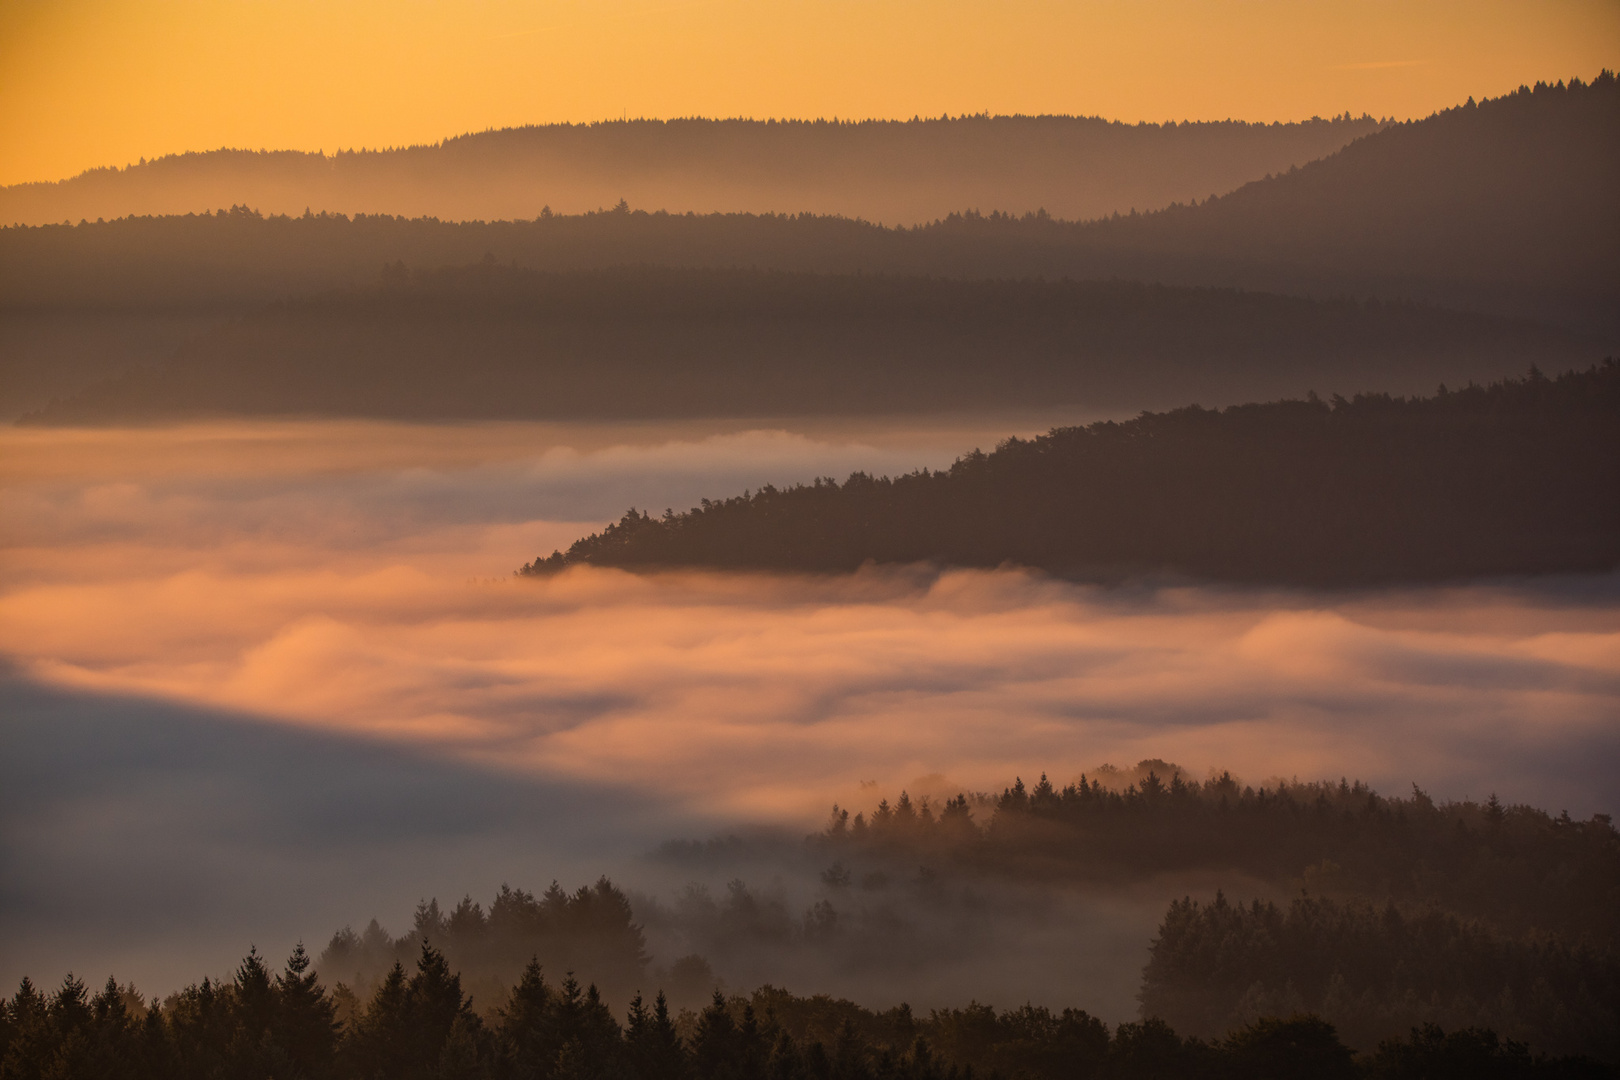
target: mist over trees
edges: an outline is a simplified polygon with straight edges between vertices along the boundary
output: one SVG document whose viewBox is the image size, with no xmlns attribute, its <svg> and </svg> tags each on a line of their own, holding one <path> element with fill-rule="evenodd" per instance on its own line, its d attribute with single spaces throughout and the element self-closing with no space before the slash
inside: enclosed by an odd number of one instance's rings
<svg viewBox="0 0 1620 1080">
<path fill-rule="evenodd" d="M 1343 387 L 1464 378 L 1470 370 L 1522 370 L 1524 356 L 1585 358 L 1581 345 L 1531 325 L 1411 306 L 1314 301 L 1220 290 L 1175 289 L 1118 282 L 980 281 L 647 268 L 558 276 L 488 263 L 383 288 L 280 303 L 233 321 L 188 344 L 170 364 L 102 384 L 45 409 L 32 420 L 47 423 L 100 423 L 195 416 L 288 414 L 419 418 L 594 418 L 917 413 L 1073 403 L 1098 408 L 1275 394 L 1315 383 Z"/>
<path fill-rule="evenodd" d="M 690 118 L 540 125 L 465 134 L 434 144 L 383 150 L 341 150 L 331 154 L 221 149 L 163 157 L 126 167 L 94 169 L 68 180 L 0 187 L 0 223 L 40 224 L 89 218 L 192 212 L 245 203 L 279 214 L 315 210 L 431 216 L 452 220 L 534 218 L 545 208 L 577 214 L 628 198 L 633 204 L 676 211 L 803 211 L 914 225 L 972 206 L 1018 213 L 1043 208 L 1060 217 L 1080 219 L 1158 207 L 1233 189 L 1244 182 L 1322 157 L 1381 126 L 1373 117 L 1339 117 L 1284 124 L 1226 122 L 1121 124 L 1094 117 L 973 115 L 902 120 L 767 120 Z"/>
<path fill-rule="evenodd" d="M 1620 837 L 1606 814 L 1584 822 L 1497 800 L 1438 803 L 1416 787 L 1407 798 L 1381 796 L 1363 784 L 1285 781 L 1255 787 L 1222 772 L 1200 783 L 1163 761 L 1144 761 L 1128 775 L 1110 771 L 1062 785 L 1018 782 L 997 796 L 961 794 L 937 805 L 902 794 L 866 815 L 834 807 L 829 826 L 811 841 L 843 896 L 883 868 L 922 864 L 941 876 L 1095 889 L 1181 874 L 1236 883 L 1269 895 L 1245 903 L 1187 898 L 1171 904 L 1157 933 L 1141 985 L 1142 1014 L 1207 1039 L 1265 1016 L 1318 1015 L 1334 1024 L 1352 1046 L 1367 1047 L 1428 1023 L 1448 1029 L 1487 1028 L 1546 1049 L 1620 1060 L 1620 916 Z"/>
<path fill-rule="evenodd" d="M 1080 1009 L 1028 1005 L 1003 1010 L 975 1001 L 918 1011 L 905 1004 L 877 1009 L 826 994 L 799 996 L 770 983 L 741 995 L 689 981 L 679 1001 L 663 991 L 707 966 L 699 956 L 654 966 L 627 896 L 605 879 L 571 893 L 554 886 L 540 897 L 504 887 L 486 912 L 469 899 L 448 912 L 427 902 L 404 937 L 340 931 L 314 964 L 300 945 L 277 975 L 251 950 L 229 979 L 201 981 L 153 1002 L 111 977 L 95 995 L 71 975 L 50 992 L 27 980 L 0 1007 L 0 1074 L 9 1077 L 568 1077 L 1007 1078 L 1262 1077 L 1598 1077 L 1614 1075 L 1620 966 L 1613 952 L 1620 837 L 1604 815 L 1582 823 L 1525 806 L 1380 796 L 1359 782 L 1244 784 L 1224 773 L 1191 782 L 1172 764 L 1146 760 L 1128 772 L 1106 769 L 1064 785 L 1015 783 L 997 795 L 964 792 L 938 805 L 903 794 L 855 816 L 835 807 L 829 827 L 805 840 L 827 898 L 807 912 L 802 948 L 839 949 L 834 903 L 853 910 L 853 892 L 888 889 L 872 873 L 921 864 L 935 891 L 889 913 L 890 932 L 976 877 L 1093 888 L 1200 864 L 1257 884 L 1294 874 L 1309 859 L 1286 902 L 1179 899 L 1169 905 L 1142 973 L 1141 1018 L 1111 1027 Z M 749 939 L 745 900 L 723 932 Z M 609 995 L 591 971 L 619 983 Z M 1574 936 L 1541 930 L 1551 921 Z"/>
<path fill-rule="evenodd" d="M 691 885 L 672 902 L 622 892 L 605 880 L 570 895 L 554 885 L 540 899 L 503 887 L 487 912 L 468 899 L 447 914 L 433 901 L 419 907 L 413 930 L 394 940 L 373 923 L 362 936 L 340 931 L 316 962 L 323 979 L 340 981 L 364 999 L 430 942 L 462 973 L 470 993 L 485 1003 L 502 1000 L 528 957 L 602 987 L 602 1000 L 621 1007 L 643 988 L 663 989 L 675 1011 L 698 1007 L 735 972 L 818 981 L 816 963 L 856 973 L 868 986 L 884 968 L 915 967 L 938 978 L 958 959 L 982 965 L 997 945 L 975 922 L 1017 920 L 1033 898 L 1129 890 L 1145 882 L 1222 881 L 1259 897 L 1237 904 L 1222 895 L 1171 902 L 1158 929 L 1141 982 L 1141 1015 L 1210 1041 L 1269 1016 L 1320 1015 L 1361 1050 L 1433 1023 L 1447 1030 L 1485 1028 L 1542 1050 L 1620 1060 L 1620 915 L 1620 835 L 1605 814 L 1583 821 L 1496 799 L 1439 803 L 1416 787 L 1408 796 L 1382 796 L 1359 781 L 1243 783 L 1226 772 L 1192 781 L 1176 765 L 1155 760 L 1058 785 L 1018 781 L 998 794 L 964 792 L 940 802 L 900 794 L 856 815 L 834 806 L 828 826 L 802 844 L 815 887 L 795 894 L 733 880 L 719 898 Z M 667 844 L 660 859 L 695 874 L 720 862 L 778 876 L 790 863 L 767 863 L 736 838 Z M 813 1029 L 788 1022 L 789 1008 L 774 1009 L 796 1039 L 834 1036 L 843 1022 L 836 1013 Z M 946 1009 L 964 1028 L 949 1039 L 937 1028 L 927 1038 L 939 1050 L 969 1038 L 973 1013 Z M 656 928 L 670 955 L 653 958 L 642 930 Z"/>
<path fill-rule="evenodd" d="M 603 530 L 522 568 L 523 575 L 551 574 L 577 564 L 631 568 L 697 567 L 847 573 L 867 562 L 992 566 L 1010 563 L 1089 578 L 1168 573 L 1229 580 L 1329 584 L 1608 570 L 1620 562 L 1620 363 L 1612 361 L 1550 380 L 1541 374 L 1409 400 L 1378 394 L 1207 409 L 1195 407 L 1005 441 L 990 455 L 976 450 L 941 472 L 920 471 L 895 478 L 853 474 L 842 484 L 831 478 L 781 489 L 770 486 L 660 517 L 634 510 Z"/>
</svg>

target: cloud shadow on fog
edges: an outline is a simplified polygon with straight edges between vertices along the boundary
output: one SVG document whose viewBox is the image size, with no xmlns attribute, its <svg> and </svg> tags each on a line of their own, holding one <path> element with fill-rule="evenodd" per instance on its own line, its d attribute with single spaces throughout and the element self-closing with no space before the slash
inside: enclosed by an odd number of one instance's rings
<svg viewBox="0 0 1620 1080">
<path fill-rule="evenodd" d="M 376 743 L 139 697 L 88 694 L 46 687 L 0 667 L 0 941 L 0 986 L 11 987 L 24 973 L 49 984 L 71 969 L 94 981 L 111 973 L 163 993 L 206 972 L 227 972 L 251 942 L 274 957 L 302 938 L 317 949 L 335 928 L 376 915 L 397 932 L 408 928 L 411 909 L 420 898 L 486 897 L 501 883 L 543 889 L 554 877 L 569 888 L 613 871 L 676 829 L 706 827 L 634 794 L 578 783 L 509 776 Z"/>
</svg>

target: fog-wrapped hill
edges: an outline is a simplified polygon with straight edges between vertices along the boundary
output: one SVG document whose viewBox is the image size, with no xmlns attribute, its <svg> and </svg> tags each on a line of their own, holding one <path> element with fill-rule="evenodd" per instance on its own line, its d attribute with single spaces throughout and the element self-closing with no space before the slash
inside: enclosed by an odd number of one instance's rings
<svg viewBox="0 0 1620 1080">
<path fill-rule="evenodd" d="M 1195 407 L 1006 441 L 991 454 L 972 451 L 945 471 L 876 478 L 864 474 L 725 498 L 658 519 L 632 510 L 619 522 L 523 568 L 526 574 L 553 573 L 578 564 L 646 569 L 693 567 L 801 572 L 850 572 L 868 562 L 995 566 L 1011 563 L 1090 578 L 1169 573 L 1219 580 L 1334 586 L 1495 575 L 1610 571 L 1620 564 L 1620 363 L 1548 379 L 1542 374 L 1410 400 L 1379 394 L 1205 410 Z"/>
</svg>

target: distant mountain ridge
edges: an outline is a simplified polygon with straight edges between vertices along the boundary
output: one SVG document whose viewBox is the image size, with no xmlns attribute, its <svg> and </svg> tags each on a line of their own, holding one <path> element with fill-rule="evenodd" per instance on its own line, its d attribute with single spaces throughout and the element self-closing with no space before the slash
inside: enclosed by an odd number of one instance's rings
<svg viewBox="0 0 1620 1080">
<path fill-rule="evenodd" d="M 95 169 L 62 181 L 0 187 L 0 223 L 41 224 L 139 215 L 187 213 L 247 204 L 267 214 L 318 211 L 436 217 L 447 220 L 533 219 L 543 211 L 578 213 L 628 200 L 634 206 L 678 212 L 810 212 L 902 224 L 926 222 L 963 209 L 1020 213 L 1042 209 L 1059 218 L 1084 219 L 1163 206 L 1234 189 L 1247 181 L 1325 156 L 1381 126 L 1373 117 L 1345 117 L 1286 124 L 1227 122 L 1126 125 L 1088 116 L 970 116 L 892 121 L 631 120 L 491 130 L 406 148 L 315 153 L 226 149 L 171 155 L 125 167 Z"/>
<path fill-rule="evenodd" d="M 1413 302 L 1542 323 L 1547 332 L 1513 331 L 1528 350 L 1506 368 L 1500 347 L 1477 352 L 1475 368 L 1455 371 L 1460 339 L 1425 361 L 1392 375 L 1382 388 L 1410 393 L 1442 378 L 1492 379 L 1533 362 L 1550 366 L 1589 362 L 1620 349 L 1620 85 L 1606 71 L 1590 83 L 1546 84 L 1367 135 L 1333 155 L 1203 202 L 1088 222 L 1065 222 L 1046 214 L 955 213 L 925 227 L 885 227 L 844 217 L 807 214 L 674 214 L 620 206 L 607 211 L 500 222 L 460 222 L 375 215 L 265 215 L 241 205 L 215 214 L 126 218 L 93 224 L 0 228 L 0 414 L 19 415 L 141 365 L 160 365 L 201 334 L 271 304 L 339 290 L 362 291 L 476 263 L 568 274 L 637 266 L 970 279 L 1123 280 L 1316 298 Z M 1232 357 L 1232 383 L 1266 395 L 1305 388 L 1249 384 L 1243 359 Z"/>
</svg>

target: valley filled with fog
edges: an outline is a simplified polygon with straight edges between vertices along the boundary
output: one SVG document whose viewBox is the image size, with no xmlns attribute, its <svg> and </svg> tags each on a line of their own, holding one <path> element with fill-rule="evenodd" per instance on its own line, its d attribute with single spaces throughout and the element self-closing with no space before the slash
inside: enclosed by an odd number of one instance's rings
<svg viewBox="0 0 1620 1080">
<path fill-rule="evenodd" d="M 829 577 L 579 569 L 534 581 L 511 571 L 636 507 L 658 513 L 763 485 L 949 465 L 959 453 L 1089 416 L 1017 416 L 959 420 L 427 425 L 297 421 L 119 429 L 12 429 L 0 434 L 0 651 L 4 660 L 4 864 L 30 866 L 0 897 L 1 982 L 33 970 L 108 970 L 158 993 L 232 964 L 249 940 L 273 956 L 375 917 L 400 934 L 420 899 L 488 898 L 498 886 L 571 888 L 607 874 L 634 898 L 656 968 L 703 947 L 681 903 L 725 902 L 734 879 L 796 919 L 825 892 L 822 861 L 802 845 L 834 804 L 865 812 L 902 791 L 934 804 L 1049 774 L 1055 783 L 1152 758 L 1175 763 L 1194 779 L 1227 769 L 1245 781 L 1363 779 L 1390 796 L 1419 785 L 1434 798 L 1526 802 L 1583 817 L 1607 808 L 1620 751 L 1612 720 L 1620 703 L 1620 582 L 1610 576 L 1335 592 L 1207 586 L 1165 579 L 1082 585 L 1022 571 L 881 566 Z M 985 999 L 1079 1004 L 1112 1021 L 1130 1017 L 1147 941 L 1170 899 L 1210 884 L 1188 876 L 1105 888 L 995 889 L 925 906 L 894 894 L 839 901 L 849 919 L 896 902 L 918 954 L 873 974 L 790 949 L 709 960 L 728 987 L 776 983 L 854 995 L 870 1005 Z M 740 838 L 696 852 L 667 841 Z"/>
</svg>

